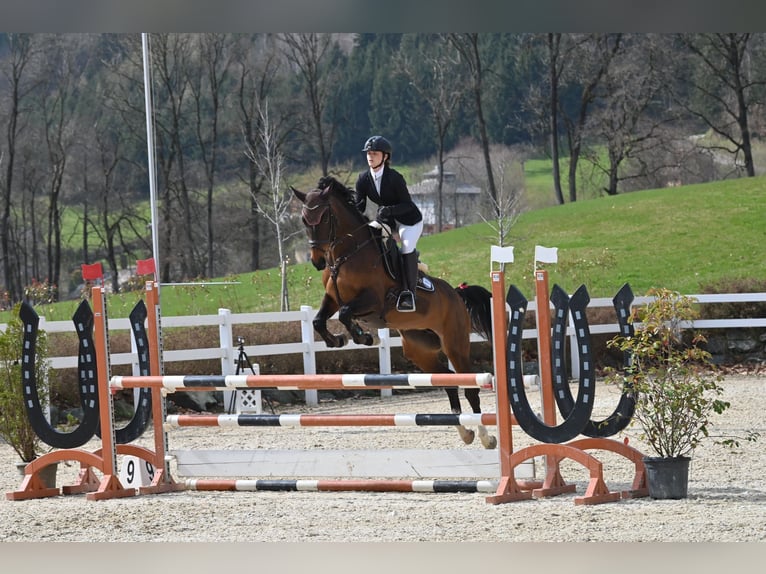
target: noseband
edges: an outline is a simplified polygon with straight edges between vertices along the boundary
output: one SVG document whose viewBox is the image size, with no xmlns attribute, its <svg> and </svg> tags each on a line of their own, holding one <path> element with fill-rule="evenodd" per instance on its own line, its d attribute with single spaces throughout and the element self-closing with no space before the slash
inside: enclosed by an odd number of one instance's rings
<svg viewBox="0 0 766 574">
<path fill-rule="evenodd" d="M 343 233 L 338 238 L 338 229 L 341 224 L 333 208 L 332 201 L 328 196 L 330 189 L 326 188 L 321 191 L 320 200 L 314 205 L 304 204 L 301 211 L 303 222 L 308 231 L 310 248 L 321 249 L 330 260 L 328 264 L 333 268 L 337 268 L 349 258 L 359 251 L 367 244 L 373 240 L 372 235 L 367 239 L 360 241 L 354 238 L 357 231 L 367 227 L 367 222 L 362 222 L 358 227 Z M 334 251 L 348 239 L 352 239 L 350 250 L 341 255 Z M 321 225 L 328 225 L 329 229 L 325 238 L 318 237 Z"/>
<path fill-rule="evenodd" d="M 304 224 L 309 230 L 309 246 L 312 248 L 323 246 L 334 242 L 336 234 L 336 219 L 331 209 L 330 201 L 325 201 L 310 207 L 304 204 L 302 208 L 302 216 Z M 327 239 L 319 239 L 316 237 L 319 225 L 321 224 L 327 213 L 330 227 Z"/>
</svg>

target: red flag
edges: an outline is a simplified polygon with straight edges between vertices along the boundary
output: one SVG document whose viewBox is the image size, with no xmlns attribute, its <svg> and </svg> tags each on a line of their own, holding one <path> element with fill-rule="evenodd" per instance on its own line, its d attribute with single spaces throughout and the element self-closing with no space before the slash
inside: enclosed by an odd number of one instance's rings
<svg viewBox="0 0 766 574">
<path fill-rule="evenodd" d="M 103 279 L 103 273 L 102 264 L 99 262 L 92 264 L 82 264 L 81 269 L 82 277 L 84 281 L 91 281 L 101 279 Z"/>
<path fill-rule="evenodd" d="M 137 260 L 137 268 L 136 273 L 139 275 L 147 275 L 155 273 L 155 263 L 153 258 L 142 260 Z"/>
</svg>

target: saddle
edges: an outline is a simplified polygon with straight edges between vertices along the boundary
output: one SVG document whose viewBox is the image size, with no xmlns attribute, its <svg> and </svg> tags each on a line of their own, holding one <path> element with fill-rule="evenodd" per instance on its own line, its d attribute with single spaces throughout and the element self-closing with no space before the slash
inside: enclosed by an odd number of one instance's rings
<svg viewBox="0 0 766 574">
<path fill-rule="evenodd" d="M 379 250 L 387 273 L 393 279 L 401 284 L 403 281 L 403 268 L 402 255 L 399 247 L 391 231 L 390 227 L 377 221 L 371 221 L 369 224 L 372 230 L 374 239 Z M 432 292 L 436 289 L 433 283 L 421 267 L 422 264 L 419 261 L 419 268 L 417 286 L 418 289 L 428 292 Z"/>
</svg>

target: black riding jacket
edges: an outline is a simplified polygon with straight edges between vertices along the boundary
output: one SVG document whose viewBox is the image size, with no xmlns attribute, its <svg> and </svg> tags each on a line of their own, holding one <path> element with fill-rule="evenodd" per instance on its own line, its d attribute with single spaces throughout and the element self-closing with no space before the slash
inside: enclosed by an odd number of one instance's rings
<svg viewBox="0 0 766 574">
<path fill-rule="evenodd" d="M 419 209 L 412 199 L 403 176 L 393 168 L 384 165 L 380 186 L 380 194 L 378 194 L 371 172 L 367 169 L 359 174 L 355 187 L 354 202 L 359 211 L 364 213 L 368 198 L 380 207 L 387 207 L 388 215 L 405 225 L 413 225 L 422 220 L 422 215 Z"/>
</svg>

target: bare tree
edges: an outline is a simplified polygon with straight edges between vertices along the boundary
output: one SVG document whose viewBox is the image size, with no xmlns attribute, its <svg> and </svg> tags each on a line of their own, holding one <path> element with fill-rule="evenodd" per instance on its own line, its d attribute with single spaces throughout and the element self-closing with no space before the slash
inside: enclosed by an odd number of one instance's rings
<svg viewBox="0 0 766 574">
<path fill-rule="evenodd" d="M 292 196 L 288 188 L 282 185 L 282 171 L 284 158 L 279 145 L 280 140 L 277 127 L 271 120 L 269 116 L 269 104 L 267 99 L 263 105 L 258 107 L 259 123 L 260 129 L 256 135 L 256 147 L 247 146 L 246 153 L 251 162 L 256 165 L 257 169 L 265 178 L 268 191 L 264 198 L 254 198 L 257 210 L 274 228 L 280 263 L 281 283 L 280 311 L 289 311 L 289 298 L 287 282 L 287 258 L 285 254 L 285 246 L 287 241 L 292 234 L 285 232 L 284 225 L 289 215 L 289 209 Z"/>
<path fill-rule="evenodd" d="M 599 91 L 602 87 L 603 80 L 614 58 L 621 48 L 623 34 L 595 34 L 577 38 L 568 54 L 573 63 L 569 69 L 574 75 L 573 82 L 577 83 L 579 95 L 576 105 L 571 113 L 561 113 L 567 130 L 567 139 L 569 150 L 568 184 L 569 192 L 569 201 L 574 202 L 577 198 L 577 172 L 578 164 L 585 140 L 587 121 L 593 105 L 601 95 Z"/>
<path fill-rule="evenodd" d="M 302 33 L 283 34 L 279 36 L 285 47 L 285 55 L 301 76 L 304 90 L 309 106 L 310 118 L 313 123 L 315 140 L 323 176 L 327 175 L 335 137 L 335 112 L 332 98 L 336 91 L 340 72 L 338 56 L 339 52 L 337 44 L 332 34 Z"/>
<path fill-rule="evenodd" d="M 213 277 L 215 272 L 213 209 L 213 194 L 218 164 L 219 128 L 225 96 L 224 86 L 226 85 L 231 65 L 230 40 L 226 34 L 206 33 L 197 36 L 198 58 L 198 69 L 190 75 L 190 85 L 196 109 L 196 134 L 204 170 L 206 189 L 206 235 L 207 239 L 206 262 L 207 277 Z"/>
<path fill-rule="evenodd" d="M 462 149 L 456 163 L 458 172 L 462 181 L 473 182 L 484 190 L 485 198 L 489 204 L 489 208 L 480 209 L 479 214 L 482 220 L 490 226 L 496 236 L 492 238 L 492 243 L 501 246 L 509 245 L 511 229 L 523 211 L 524 185 L 524 175 L 523 162 L 529 153 L 522 148 L 496 145 L 490 148 L 495 181 L 498 183 L 497 194 L 493 199 L 487 191 L 486 176 L 480 150 L 471 147 Z"/>
<path fill-rule="evenodd" d="M 124 168 L 127 162 L 122 153 L 122 143 L 107 126 L 96 125 L 90 134 L 91 138 L 88 144 L 89 151 L 95 158 L 94 178 L 87 177 L 89 171 L 87 165 L 83 167 L 83 199 L 93 205 L 92 215 L 87 215 L 83 221 L 84 234 L 83 243 L 87 241 L 85 230 L 90 228 L 100 241 L 108 268 L 111 272 L 113 292 L 120 290 L 119 277 L 119 255 L 136 255 L 136 251 L 143 253 L 151 250 L 151 243 L 146 237 L 145 230 L 151 222 L 135 208 L 129 194 L 125 192 L 132 182 Z"/>
<path fill-rule="evenodd" d="M 0 247 L 6 288 L 11 301 L 21 300 L 23 292 L 21 274 L 18 262 L 18 254 L 13 243 L 12 212 L 16 159 L 19 148 L 19 138 L 25 126 L 25 119 L 29 112 L 26 102 L 35 88 L 38 80 L 30 73 L 31 63 L 36 56 L 36 49 L 32 35 L 27 34 L 8 34 L 9 54 L 2 71 L 7 83 L 8 98 L 4 98 L 9 106 L 3 115 L 6 119 L 5 132 L 6 149 L 0 155 L 5 168 L 1 183 L 2 199 L 2 218 L 0 222 Z"/>
<path fill-rule="evenodd" d="M 473 98 L 479 128 L 480 140 L 487 178 L 488 191 L 493 201 L 497 202 L 497 189 L 494 179 L 490 151 L 490 143 L 483 108 L 483 86 L 484 76 L 482 55 L 479 44 L 481 34 L 475 33 L 454 33 L 449 35 L 450 41 L 461 55 L 462 61 L 467 68 L 471 79 L 470 87 Z"/>
<path fill-rule="evenodd" d="M 62 193 L 75 135 L 74 99 L 79 75 L 75 61 L 78 56 L 73 46 L 64 44 L 61 37 L 45 37 L 45 89 L 40 98 L 41 115 L 44 123 L 43 133 L 47 155 L 49 178 L 47 182 L 48 199 L 47 238 L 47 278 L 56 291 L 60 285 L 62 257 L 61 217 L 63 208 Z"/>
<path fill-rule="evenodd" d="M 462 103 L 467 90 L 467 84 L 460 79 L 461 66 L 459 54 L 443 35 L 436 35 L 427 39 L 419 51 L 417 63 L 413 61 L 409 47 L 399 52 L 397 60 L 399 70 L 407 77 L 413 87 L 423 100 L 428 104 L 436 130 L 437 158 L 437 231 L 443 231 L 443 191 L 445 156 L 445 142 L 448 131 Z"/>
<path fill-rule="evenodd" d="M 258 134 L 262 131 L 260 108 L 261 102 L 266 101 L 275 89 L 282 67 L 282 63 L 273 42 L 274 38 L 267 35 L 261 35 L 256 38 L 242 37 L 238 45 L 236 60 L 237 74 L 237 98 L 240 127 L 247 149 L 258 149 Z M 243 179 L 249 191 L 250 209 L 248 224 L 250 235 L 250 270 L 261 269 L 261 230 L 262 217 L 258 209 L 258 203 L 266 184 L 264 176 L 259 170 L 256 163 L 249 160 L 246 175 Z M 258 47 L 253 50 L 253 43 Z M 281 130 L 285 133 L 290 130 Z"/>
<path fill-rule="evenodd" d="M 548 66 L 549 96 L 548 104 L 549 116 L 549 130 L 550 146 L 553 170 L 554 193 L 559 204 L 565 203 L 561 184 L 559 138 L 559 128 L 558 109 L 559 105 L 558 88 L 562 72 L 561 56 L 561 33 L 549 33 L 547 37 L 548 55 Z"/>
<path fill-rule="evenodd" d="M 671 148 L 667 128 L 675 119 L 675 114 L 656 105 L 667 91 L 668 77 L 672 71 L 665 48 L 656 35 L 631 35 L 603 78 L 603 97 L 600 105 L 590 116 L 589 131 L 597 136 L 598 141 L 605 142 L 607 150 L 607 163 L 603 163 L 601 154 L 594 154 L 589 158 L 599 170 L 607 176 L 607 184 L 603 190 L 608 195 L 617 195 L 620 182 L 631 179 L 645 179 L 666 166 L 645 161 L 658 150 Z"/>
<path fill-rule="evenodd" d="M 766 75 L 760 61 L 754 65 L 751 61 L 754 55 L 751 48 L 754 38 L 752 33 L 711 33 L 707 34 L 679 34 L 678 38 L 702 68 L 702 72 L 687 78 L 699 99 L 696 105 L 687 98 L 678 100 L 693 115 L 704 122 L 714 133 L 723 138 L 727 145 L 710 147 L 731 153 L 737 161 L 741 156 L 741 163 L 748 177 L 753 177 L 755 173 L 749 115 L 752 107 L 758 102 L 757 94 L 766 83 Z M 758 37 L 761 42 L 760 48 L 763 49 L 762 38 Z"/>
<path fill-rule="evenodd" d="M 182 278 L 192 278 L 200 275 L 204 267 L 200 253 L 199 229 L 192 195 L 194 191 L 190 184 L 185 149 L 185 129 L 191 122 L 188 107 L 190 61 L 192 54 L 191 36 L 183 34 L 150 34 L 149 40 L 155 108 L 153 114 L 157 139 L 156 151 L 159 174 L 158 194 L 161 211 L 160 216 L 163 235 L 160 239 L 162 254 L 161 281 L 169 282 L 174 264 Z"/>
</svg>

